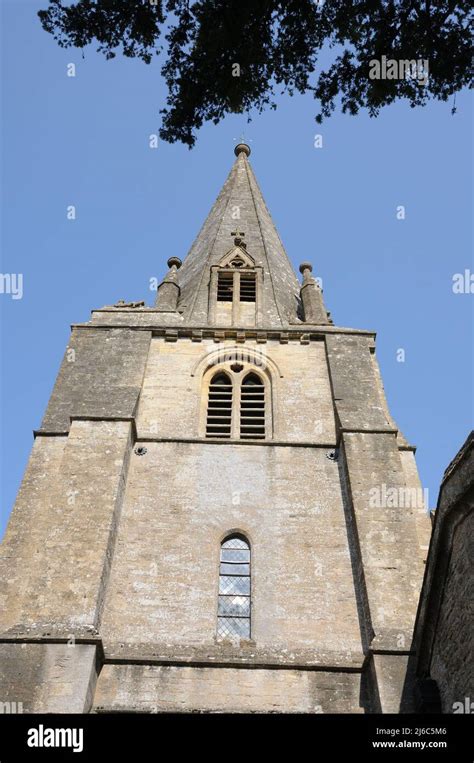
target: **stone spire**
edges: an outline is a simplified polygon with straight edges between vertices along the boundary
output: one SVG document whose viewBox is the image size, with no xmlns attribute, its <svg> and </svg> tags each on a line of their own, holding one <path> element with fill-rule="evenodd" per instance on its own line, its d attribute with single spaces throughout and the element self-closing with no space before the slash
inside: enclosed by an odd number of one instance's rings
<svg viewBox="0 0 474 763">
<path fill-rule="evenodd" d="M 177 280 L 180 290 L 178 309 L 182 314 L 184 323 L 205 326 L 208 320 L 209 283 L 211 267 L 219 264 L 226 255 L 236 246 L 241 248 L 263 272 L 263 312 L 260 325 L 265 328 L 277 328 L 300 323 L 300 286 L 267 208 L 249 161 L 250 147 L 245 143 L 238 143 L 234 149 L 236 160 L 220 193 L 180 269 Z"/>
</svg>

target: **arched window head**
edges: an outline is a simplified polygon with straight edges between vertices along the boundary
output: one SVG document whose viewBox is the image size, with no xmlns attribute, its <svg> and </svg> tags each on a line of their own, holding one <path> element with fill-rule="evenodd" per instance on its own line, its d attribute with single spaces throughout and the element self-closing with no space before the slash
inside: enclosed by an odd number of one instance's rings
<svg viewBox="0 0 474 763">
<path fill-rule="evenodd" d="M 218 612 L 217 635 L 218 639 L 249 639 L 251 634 L 251 588 L 250 565 L 250 545 L 242 535 L 231 535 L 221 543 L 219 579 Z"/>
<path fill-rule="evenodd" d="M 212 438 L 229 439 L 231 435 L 232 418 L 233 386 L 232 381 L 228 375 L 222 371 L 213 376 L 209 388 L 206 432 L 206 436 Z"/>
</svg>

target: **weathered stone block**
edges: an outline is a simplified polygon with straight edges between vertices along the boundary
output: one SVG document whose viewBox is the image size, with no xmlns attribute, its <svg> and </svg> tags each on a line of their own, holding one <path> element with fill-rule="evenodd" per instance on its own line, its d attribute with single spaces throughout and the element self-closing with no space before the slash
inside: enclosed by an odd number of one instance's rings
<svg viewBox="0 0 474 763">
<path fill-rule="evenodd" d="M 0 703 L 10 711 L 14 704 L 15 712 L 34 713 L 84 713 L 90 710 L 95 689 L 97 675 L 96 656 L 96 646 L 91 644 L 15 643 L 0 643 Z"/>
<path fill-rule="evenodd" d="M 352 673 L 330 674 L 326 672 L 310 671 L 194 667 L 119 665 L 107 664 L 101 673 L 94 702 L 94 712 L 122 711 L 149 712 L 209 712 L 300 713 L 363 712 L 360 694 L 360 674 Z"/>
</svg>

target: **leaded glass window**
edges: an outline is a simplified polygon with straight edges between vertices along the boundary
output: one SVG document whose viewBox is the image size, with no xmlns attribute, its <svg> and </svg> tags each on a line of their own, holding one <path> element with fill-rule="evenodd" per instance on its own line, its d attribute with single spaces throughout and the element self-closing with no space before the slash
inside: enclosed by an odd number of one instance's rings
<svg viewBox="0 0 474 763">
<path fill-rule="evenodd" d="M 218 614 L 217 636 L 221 639 L 229 639 L 250 638 L 251 598 L 250 555 L 250 548 L 248 542 L 240 536 L 232 536 L 224 541 L 221 545 L 219 579 Z"/>
</svg>

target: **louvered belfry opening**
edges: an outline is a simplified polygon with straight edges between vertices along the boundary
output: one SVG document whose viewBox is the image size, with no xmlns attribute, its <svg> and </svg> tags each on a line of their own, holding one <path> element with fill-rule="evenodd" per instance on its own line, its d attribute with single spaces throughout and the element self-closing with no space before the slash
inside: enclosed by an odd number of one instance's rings
<svg viewBox="0 0 474 763">
<path fill-rule="evenodd" d="M 265 439 L 265 388 L 263 382 L 255 373 L 249 373 L 243 380 L 241 388 L 240 415 L 240 435 L 241 439 Z"/>
<path fill-rule="evenodd" d="M 227 272 L 223 271 L 218 273 L 217 300 L 221 302 L 233 302 L 233 280 L 234 276 L 232 272 Z"/>
<path fill-rule="evenodd" d="M 240 276 L 240 302 L 247 302 L 256 303 L 256 273 L 246 273 L 242 272 Z"/>
<path fill-rule="evenodd" d="M 218 638 L 223 639 L 250 638 L 251 593 L 250 584 L 250 548 L 248 542 L 240 536 L 233 536 L 226 539 L 221 545 L 219 579 L 218 613 L 217 634 Z"/>
<path fill-rule="evenodd" d="M 227 374 L 221 372 L 217 374 L 212 378 L 209 390 L 206 432 L 206 436 L 223 439 L 229 439 L 231 436 L 232 414 L 232 391 L 233 389 L 231 380 Z"/>
</svg>

